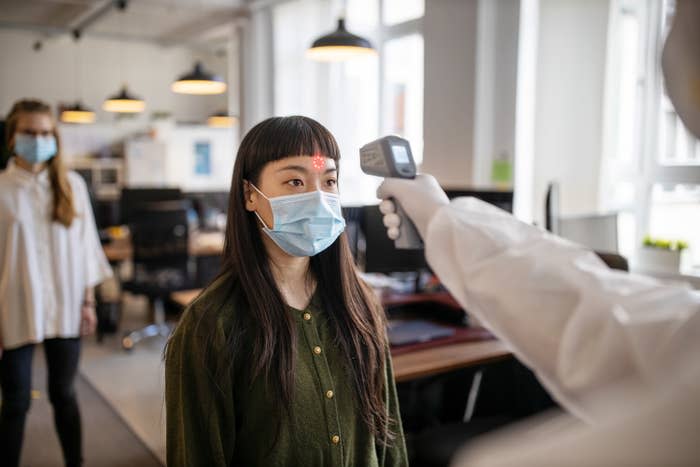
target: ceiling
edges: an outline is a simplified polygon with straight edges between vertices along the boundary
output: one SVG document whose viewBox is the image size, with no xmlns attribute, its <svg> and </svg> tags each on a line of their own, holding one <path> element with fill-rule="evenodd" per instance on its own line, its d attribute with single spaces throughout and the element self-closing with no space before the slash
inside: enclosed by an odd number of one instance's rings
<svg viewBox="0 0 700 467">
<path fill-rule="evenodd" d="M 234 20 L 247 16 L 247 0 L 128 0 L 126 11 L 119 11 L 114 0 L 0 0 L 0 29 L 30 30 L 37 33 L 37 39 L 44 39 L 64 35 L 81 26 L 83 35 L 116 39 L 144 41 L 167 45 L 204 45 L 220 42 L 225 39 Z"/>
</svg>

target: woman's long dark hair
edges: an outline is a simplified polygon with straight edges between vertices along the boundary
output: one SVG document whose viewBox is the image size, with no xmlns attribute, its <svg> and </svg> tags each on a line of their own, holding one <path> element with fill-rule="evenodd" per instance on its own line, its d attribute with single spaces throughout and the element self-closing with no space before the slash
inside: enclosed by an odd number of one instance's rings
<svg viewBox="0 0 700 467">
<path fill-rule="evenodd" d="M 256 216 L 245 209 L 244 179 L 259 186 L 260 173 L 267 163 L 291 156 L 320 154 L 333 159 L 337 165 L 341 154 L 332 133 L 315 120 L 301 116 L 270 118 L 258 124 L 246 134 L 238 151 L 231 184 L 222 273 L 231 277 L 233 294 L 236 304 L 236 329 L 227 330 L 227 341 L 229 370 L 238 352 L 243 352 L 241 335 L 244 331 L 252 343 L 252 355 L 245 361 L 252 364 L 250 371 L 251 381 L 263 377 L 275 408 L 290 413 L 293 398 L 296 343 L 295 320 L 287 309 L 272 274 Z M 351 376 L 360 413 L 369 430 L 383 443 L 394 437 L 389 428 L 390 422 L 385 405 L 385 360 L 387 344 L 384 314 L 373 292 L 358 276 L 344 232 L 328 249 L 310 258 L 310 269 L 315 278 L 322 308 L 328 314 L 331 329 L 348 365 L 344 370 Z"/>
</svg>

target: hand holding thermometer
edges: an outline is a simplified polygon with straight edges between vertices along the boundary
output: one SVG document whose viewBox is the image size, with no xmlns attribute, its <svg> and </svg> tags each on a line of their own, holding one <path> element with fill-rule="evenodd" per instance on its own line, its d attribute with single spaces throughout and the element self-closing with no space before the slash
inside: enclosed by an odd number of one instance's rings
<svg viewBox="0 0 700 467">
<path fill-rule="evenodd" d="M 390 135 L 376 140 L 365 145 L 360 149 L 361 167 L 364 172 L 371 175 L 386 177 L 414 179 L 416 175 L 416 169 L 409 142 L 401 137 Z M 414 225 L 397 202 L 393 201 L 397 214 L 401 220 L 398 230 L 398 236 L 395 240 L 395 247 L 399 249 L 423 249 L 423 243 Z M 380 210 L 385 214 L 389 213 L 392 205 L 384 200 L 380 206 Z"/>
</svg>

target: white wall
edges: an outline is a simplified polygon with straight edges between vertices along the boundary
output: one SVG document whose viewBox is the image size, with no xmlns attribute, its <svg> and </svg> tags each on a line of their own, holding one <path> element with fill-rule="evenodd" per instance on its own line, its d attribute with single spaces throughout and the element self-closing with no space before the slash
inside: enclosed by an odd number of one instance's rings
<svg viewBox="0 0 700 467">
<path fill-rule="evenodd" d="M 535 130 L 533 202 L 535 221 L 542 222 L 544 199 L 547 182 L 554 180 L 560 182 L 561 214 L 591 213 L 597 210 L 599 176 L 602 146 L 603 97 L 609 0 L 539 0 L 539 34 L 537 52 Z"/>
<path fill-rule="evenodd" d="M 177 77 L 191 69 L 196 58 L 202 59 L 206 68 L 224 76 L 226 72 L 226 57 L 218 58 L 210 54 L 204 54 L 182 47 L 164 47 L 142 42 L 125 42 L 85 36 L 79 43 L 81 62 L 80 73 L 76 74 L 76 44 L 67 34 L 44 41 L 43 49 L 37 52 L 32 51 L 32 44 L 40 37 L 36 34 L 22 31 L 0 30 L 0 113 L 6 114 L 15 100 L 25 97 L 41 98 L 52 105 L 62 102 L 71 103 L 80 97 L 84 104 L 96 111 L 99 122 L 114 122 L 115 115 L 100 110 L 104 99 L 118 91 L 123 81 L 127 81 L 132 93 L 146 100 L 146 111 L 135 120 L 146 122 L 154 111 L 171 112 L 178 121 L 202 121 L 211 113 L 220 109 L 226 109 L 226 96 L 191 96 L 175 94 L 170 91 L 170 85 Z M 78 82 L 82 82 L 81 90 L 78 89 Z"/>
<path fill-rule="evenodd" d="M 434 175 L 442 185 L 450 187 L 463 187 L 473 183 L 473 162 L 476 46 L 477 36 L 477 0 L 427 0 L 424 21 L 424 158 L 421 170 Z"/>
<path fill-rule="evenodd" d="M 480 187 L 492 186 L 491 172 L 493 159 L 503 157 L 512 164 L 515 152 L 516 96 L 518 68 L 518 57 L 520 0 L 480 0 L 478 4 L 478 21 L 475 111 L 474 133 L 473 184 Z"/>
</svg>

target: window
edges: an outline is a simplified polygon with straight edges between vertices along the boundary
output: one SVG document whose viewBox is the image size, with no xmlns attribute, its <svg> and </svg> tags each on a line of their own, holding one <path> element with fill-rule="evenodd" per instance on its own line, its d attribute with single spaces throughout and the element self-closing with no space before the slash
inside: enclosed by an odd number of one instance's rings
<svg viewBox="0 0 700 467">
<path fill-rule="evenodd" d="M 395 25 L 404 22 L 420 18 L 424 16 L 425 6 L 425 0 L 384 0 L 382 3 L 383 23 L 388 26 Z"/>
<path fill-rule="evenodd" d="M 378 56 L 338 63 L 316 63 L 306 58 L 305 51 L 316 38 L 333 30 L 344 3 L 340 1 L 296 0 L 272 6 L 273 33 L 274 115 L 303 114 L 319 120 L 336 136 L 342 153 L 340 183 L 341 199 L 344 205 L 376 204 L 376 188 L 381 180 L 361 172 L 359 161 L 359 149 L 362 145 L 388 132 L 409 138 L 417 162 L 422 161 L 423 83 L 423 53 L 422 22 L 416 19 L 423 15 L 424 0 L 399 1 L 379 0 L 348 0 L 346 5 L 346 26 L 350 32 L 368 38 L 379 52 Z M 389 14 L 392 26 L 383 26 L 390 20 L 382 14 Z"/>
<path fill-rule="evenodd" d="M 640 245 L 643 237 L 647 235 L 683 240 L 689 243 L 694 265 L 700 266 L 700 221 L 695 222 L 700 216 L 700 143 L 684 126 L 666 95 L 660 63 L 661 51 L 674 14 L 674 0 L 614 0 L 611 17 L 606 98 L 606 116 L 601 191 L 601 204 L 604 208 L 621 210 L 620 240 L 622 253 L 631 256 Z"/>
<path fill-rule="evenodd" d="M 384 88 L 383 95 L 384 101 L 383 110 L 382 133 L 400 135 L 410 141 L 416 164 L 422 163 L 423 147 L 423 39 L 421 34 L 411 34 L 386 41 L 384 45 Z"/>
</svg>

